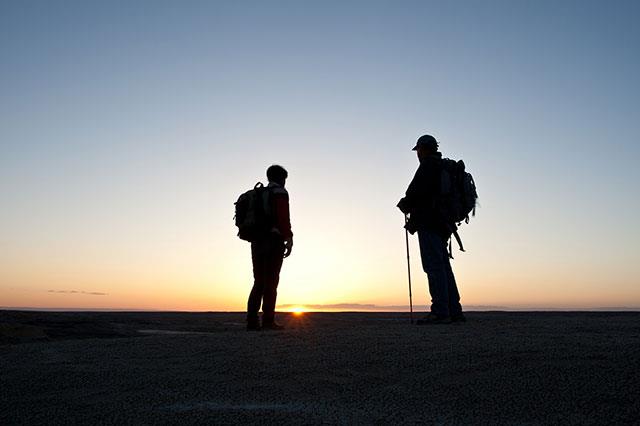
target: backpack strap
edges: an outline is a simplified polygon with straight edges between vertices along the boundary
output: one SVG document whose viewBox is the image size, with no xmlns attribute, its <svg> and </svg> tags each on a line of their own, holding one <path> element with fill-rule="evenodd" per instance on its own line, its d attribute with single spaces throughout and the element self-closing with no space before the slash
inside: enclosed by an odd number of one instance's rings
<svg viewBox="0 0 640 426">
<path fill-rule="evenodd" d="M 465 252 L 465 250 L 463 246 L 461 238 L 458 233 L 455 229 L 452 233 L 453 236 L 456 240 L 458 244 L 459 248 L 460 251 Z M 448 254 L 450 259 L 454 259 L 452 252 L 452 240 L 451 238 L 449 239 Z"/>
<path fill-rule="evenodd" d="M 465 250 L 463 246 L 461 238 L 456 229 L 456 231 L 453 232 L 453 236 L 454 236 L 459 246 L 460 251 L 465 252 Z"/>
</svg>

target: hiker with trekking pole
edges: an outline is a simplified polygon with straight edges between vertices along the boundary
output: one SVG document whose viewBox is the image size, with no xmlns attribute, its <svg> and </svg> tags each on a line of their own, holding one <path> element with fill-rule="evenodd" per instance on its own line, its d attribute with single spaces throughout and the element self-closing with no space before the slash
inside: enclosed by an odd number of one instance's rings
<svg viewBox="0 0 640 426">
<path fill-rule="evenodd" d="M 418 233 L 420 251 L 422 266 L 428 277 L 429 291 L 432 303 L 430 311 L 426 317 L 415 322 L 419 325 L 460 323 L 466 321 L 460 302 L 460 296 L 450 261 L 453 257 L 451 246 L 451 238 L 455 238 L 461 251 L 465 251 L 457 229 L 462 222 L 468 223 L 470 214 L 475 214 L 477 195 L 474 179 L 465 169 L 464 162 L 441 158 L 442 154 L 438 151 L 439 143 L 432 135 L 422 135 L 414 147 L 420 164 L 405 194 L 397 206 L 405 215 L 405 231 L 408 267 L 411 320 L 413 322 L 408 234 Z"/>
</svg>

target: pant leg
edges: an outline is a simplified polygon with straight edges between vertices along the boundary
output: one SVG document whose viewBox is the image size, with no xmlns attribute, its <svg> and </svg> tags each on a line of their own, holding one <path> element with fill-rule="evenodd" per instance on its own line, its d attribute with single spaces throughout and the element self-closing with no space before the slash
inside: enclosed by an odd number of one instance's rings
<svg viewBox="0 0 640 426">
<path fill-rule="evenodd" d="M 251 249 L 253 269 L 254 283 L 247 302 L 247 318 L 251 321 L 257 321 L 267 279 L 267 272 L 268 260 L 266 247 L 264 241 L 256 241 L 251 243 Z"/>
<path fill-rule="evenodd" d="M 450 267 L 446 244 L 442 237 L 436 233 L 428 230 L 419 230 L 418 235 L 423 269 L 427 273 L 429 286 L 429 291 L 432 299 L 431 312 L 437 315 L 442 315 L 446 316 L 450 315 L 449 308 L 449 287 L 448 282 Z"/>
<path fill-rule="evenodd" d="M 447 254 L 446 261 L 447 277 L 448 293 L 449 311 L 451 316 L 462 314 L 462 308 L 460 302 L 460 297 L 456 281 L 455 276 L 452 269 L 449 257 Z"/>
<path fill-rule="evenodd" d="M 283 262 L 284 248 L 284 243 L 280 238 L 271 240 L 269 245 L 265 273 L 265 284 L 263 294 L 263 301 L 262 305 L 263 315 L 263 323 L 272 323 L 274 318 L 277 294 L 277 289 L 279 282 L 279 276 Z"/>
</svg>

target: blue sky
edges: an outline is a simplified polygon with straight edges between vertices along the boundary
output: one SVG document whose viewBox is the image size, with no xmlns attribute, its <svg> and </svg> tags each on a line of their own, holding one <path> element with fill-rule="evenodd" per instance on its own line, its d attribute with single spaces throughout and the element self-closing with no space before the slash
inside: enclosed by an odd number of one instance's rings
<svg viewBox="0 0 640 426">
<path fill-rule="evenodd" d="M 351 303 L 400 304 L 405 300 L 401 215 L 394 209 L 417 165 L 410 148 L 417 137 L 428 132 L 440 139 L 445 156 L 464 159 L 478 181 L 481 207 L 475 221 L 461 233 L 470 252 L 455 259 L 468 304 L 586 307 L 640 305 L 636 212 L 639 206 L 638 173 L 640 107 L 639 3 L 635 2 L 264 2 L 6 2 L 0 4 L 0 194 L 4 203 L 0 219 L 0 289 L 13 304 L 131 306 L 205 309 L 242 308 L 250 280 L 248 248 L 236 239 L 231 217 L 234 198 L 262 178 L 266 166 L 281 162 L 289 171 L 296 245 L 282 272 L 281 303 Z M 72 289 L 109 294 L 100 300 L 45 293 L 45 289 Z M 420 295 L 426 299 L 426 277 L 419 275 Z"/>
</svg>

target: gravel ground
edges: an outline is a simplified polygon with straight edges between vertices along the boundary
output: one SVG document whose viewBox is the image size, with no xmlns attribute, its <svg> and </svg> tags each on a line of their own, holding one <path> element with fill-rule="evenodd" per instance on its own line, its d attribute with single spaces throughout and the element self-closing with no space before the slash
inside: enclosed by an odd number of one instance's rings
<svg viewBox="0 0 640 426">
<path fill-rule="evenodd" d="M 0 325 L 8 337 L 0 348 L 0 424 L 320 424 L 640 424 L 640 313 L 469 313 L 466 325 L 411 326 L 405 314 L 375 313 L 308 313 L 301 316 L 282 315 L 278 318 L 289 327 L 283 332 L 245 332 L 241 314 L 233 313 L 88 313 L 78 314 L 5 312 L 0 315 Z M 21 341 L 18 330 L 26 330 L 28 343 L 5 343 Z"/>
</svg>

